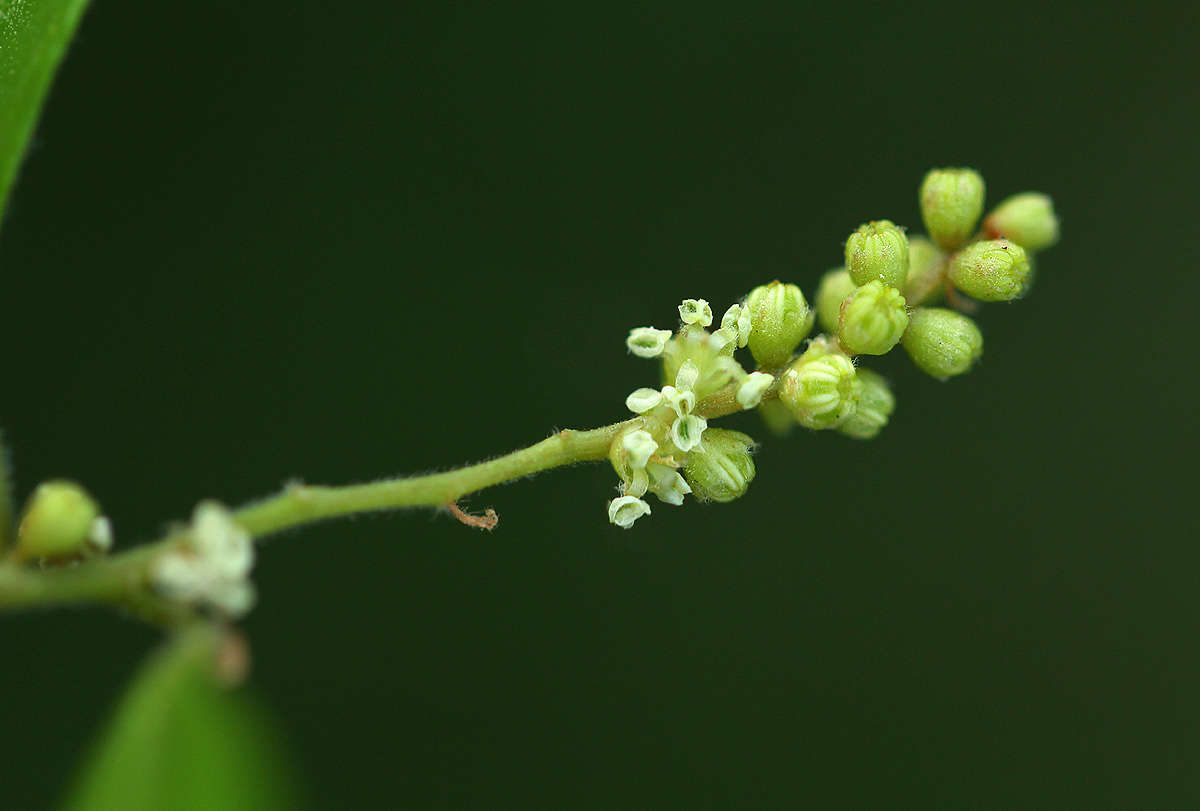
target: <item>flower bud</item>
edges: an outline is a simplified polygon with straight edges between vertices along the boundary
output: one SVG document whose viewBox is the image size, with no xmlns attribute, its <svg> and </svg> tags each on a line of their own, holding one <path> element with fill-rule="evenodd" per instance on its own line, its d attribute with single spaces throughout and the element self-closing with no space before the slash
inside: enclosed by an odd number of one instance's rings
<svg viewBox="0 0 1200 811">
<path fill-rule="evenodd" d="M 878 279 L 888 286 L 899 289 L 904 286 L 909 267 L 909 256 L 907 239 L 903 230 L 888 220 L 880 220 L 860 226 L 847 240 L 845 247 L 845 264 L 852 280 L 857 286 Z"/>
<path fill-rule="evenodd" d="M 843 345 L 852 352 L 862 354 L 881 355 L 887 353 L 898 343 L 908 324 L 905 299 L 896 288 L 887 287 L 878 281 L 873 281 L 856 289 L 842 304 L 838 336 Z"/>
<path fill-rule="evenodd" d="M 980 330 L 972 319 L 955 311 L 942 308 L 917 308 L 910 313 L 910 323 L 902 338 L 902 344 L 916 365 L 931 376 L 943 380 L 949 377 L 967 372 L 982 353 L 983 339 Z"/>
<path fill-rule="evenodd" d="M 1004 239 L 975 242 L 955 255 L 950 262 L 949 277 L 956 287 L 972 297 L 982 301 L 1005 301 L 1015 299 L 1024 293 L 1028 286 L 1030 266 L 1025 250 L 1019 245 Z"/>
<path fill-rule="evenodd" d="M 72 557 L 89 551 L 89 539 L 94 525 L 101 517 L 98 505 L 84 489 L 74 482 L 62 480 L 42 482 L 31 495 L 25 507 L 17 532 L 17 555 L 19 559 Z"/>
<path fill-rule="evenodd" d="M 775 281 L 755 288 L 747 297 L 745 305 L 749 312 L 751 325 L 747 344 L 760 367 L 771 368 L 780 366 L 788 361 L 799 344 L 810 331 L 814 320 L 814 314 L 798 286 Z"/>
<path fill-rule="evenodd" d="M 990 238 L 1004 237 L 1020 245 L 1030 252 L 1040 251 L 1056 243 L 1059 237 L 1059 224 L 1050 196 L 1035 192 L 1026 192 L 1008 198 L 993 210 L 984 221 L 983 229 Z"/>
<path fill-rule="evenodd" d="M 856 286 L 845 268 L 836 268 L 827 272 L 820 281 L 815 301 L 818 318 L 821 328 L 830 333 L 837 333 L 842 302 L 854 291 Z"/>
<path fill-rule="evenodd" d="M 858 439 L 870 439 L 877 435 L 887 423 L 895 407 L 895 399 L 886 380 L 879 374 L 867 369 L 856 369 L 858 383 L 855 412 L 837 428 L 840 433 Z"/>
<path fill-rule="evenodd" d="M 856 390 L 855 368 L 850 358 L 843 353 L 829 349 L 826 343 L 814 341 L 807 350 L 782 377 L 778 397 L 791 411 L 799 423 L 811 429 L 835 428 L 853 413 Z"/>
<path fill-rule="evenodd" d="M 940 300 L 943 294 L 947 260 L 946 254 L 925 237 L 918 236 L 910 239 L 909 243 L 910 265 L 908 279 L 903 290 L 906 302 L 910 306 L 934 303 Z"/>
<path fill-rule="evenodd" d="M 695 497 L 701 501 L 729 502 L 743 495 L 756 473 L 750 451 L 754 444 L 753 438 L 733 430 L 711 428 L 704 435 L 703 452 L 689 453 L 684 468 L 684 475 Z"/>
<path fill-rule="evenodd" d="M 985 195 L 985 185 L 982 177 L 975 170 L 958 168 L 933 169 L 926 174 L 920 189 L 920 205 L 927 232 L 938 245 L 947 250 L 952 250 L 960 246 L 970 237 L 981 214 Z"/>
</svg>

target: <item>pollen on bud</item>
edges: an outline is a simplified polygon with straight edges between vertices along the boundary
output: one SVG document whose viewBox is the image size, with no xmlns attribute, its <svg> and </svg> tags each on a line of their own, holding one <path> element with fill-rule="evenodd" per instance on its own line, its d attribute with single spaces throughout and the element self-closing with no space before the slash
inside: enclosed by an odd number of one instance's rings
<svg viewBox="0 0 1200 811">
<path fill-rule="evenodd" d="M 930 237 L 943 249 L 952 250 L 962 245 L 972 234 L 982 212 L 985 194 L 985 183 L 979 173 L 971 169 L 959 168 L 931 169 L 926 175 L 920 187 L 920 204 L 923 220 Z"/>
<path fill-rule="evenodd" d="M 945 276 L 947 269 L 947 255 L 928 239 L 917 235 L 909 240 L 910 269 L 907 282 L 903 290 L 906 301 L 909 306 L 936 303 L 943 296 Z"/>
<path fill-rule="evenodd" d="M 736 431 L 713 428 L 705 432 L 703 453 L 696 452 L 688 455 L 684 468 L 684 475 L 696 498 L 705 502 L 728 502 L 744 495 L 755 475 L 755 466 L 750 452 L 755 443 L 748 435 Z"/>
<path fill-rule="evenodd" d="M 748 339 L 748 344 L 752 354 L 761 367 L 770 368 L 781 366 L 789 360 L 795 350 L 812 329 L 814 314 L 799 287 L 775 281 L 769 284 L 756 287 L 747 297 L 745 306 L 749 313 L 751 326 Z"/>
<path fill-rule="evenodd" d="M 1055 244 L 1059 237 L 1059 224 L 1050 196 L 1035 192 L 1025 192 L 1008 198 L 993 210 L 984 221 L 983 230 L 991 238 L 1006 238 L 1020 245 L 1030 252 L 1038 252 Z"/>
<path fill-rule="evenodd" d="M 808 428 L 817 429 L 835 428 L 852 415 L 855 407 L 856 385 L 855 367 L 848 356 L 830 348 L 826 342 L 814 341 L 806 351 L 781 378 L 779 398 L 790 410 L 798 422 Z"/>
<path fill-rule="evenodd" d="M 842 304 L 838 336 L 843 345 L 852 352 L 860 354 L 882 355 L 888 352 L 898 343 L 908 324 L 905 299 L 896 288 L 887 287 L 878 281 L 872 281 L 856 289 Z"/>
<path fill-rule="evenodd" d="M 979 328 L 972 319 L 956 311 L 942 308 L 917 308 L 910 313 L 910 323 L 902 338 L 902 344 L 916 365 L 931 376 L 942 380 L 967 372 L 982 354 L 983 338 Z"/>
<path fill-rule="evenodd" d="M 875 437 L 887 423 L 895 408 L 895 398 L 886 380 L 879 374 L 867 369 L 856 369 L 858 382 L 855 412 L 836 429 L 842 434 L 858 439 L 870 439 Z"/>
<path fill-rule="evenodd" d="M 101 516 L 97 503 L 79 484 L 64 480 L 53 480 L 42 483 L 34 490 L 25 506 L 17 531 L 16 553 L 19 559 L 43 558 L 56 559 L 72 557 L 92 551 L 104 551 L 93 546 L 90 539 Z"/>
<path fill-rule="evenodd" d="M 630 529 L 639 517 L 652 514 L 649 504 L 639 498 L 631 496 L 619 496 L 608 503 L 608 515 L 610 522 L 624 529 Z"/>
<path fill-rule="evenodd" d="M 818 320 L 822 329 L 832 334 L 837 332 L 840 316 L 841 306 L 844 300 L 855 290 L 856 286 L 849 273 L 845 268 L 836 268 L 827 272 L 820 281 L 815 301 Z"/>
<path fill-rule="evenodd" d="M 982 301 L 1007 301 L 1017 298 L 1027 290 L 1030 279 L 1031 266 L 1025 251 L 1020 245 L 1005 239 L 999 239 L 972 243 L 950 259 L 949 278 L 957 288 L 972 297 Z"/>
<path fill-rule="evenodd" d="M 862 285 L 873 280 L 882 281 L 885 285 L 899 289 L 904 286 L 909 268 L 909 255 L 907 239 L 903 230 L 888 220 L 880 220 L 861 225 L 847 240 L 845 246 L 845 266 L 855 284 Z"/>
<path fill-rule="evenodd" d="M 662 330 L 650 327 L 640 327 L 630 331 L 626 341 L 627 348 L 637 357 L 646 358 L 653 358 L 661 355 L 668 341 L 672 337 L 672 332 L 668 330 Z"/>
</svg>

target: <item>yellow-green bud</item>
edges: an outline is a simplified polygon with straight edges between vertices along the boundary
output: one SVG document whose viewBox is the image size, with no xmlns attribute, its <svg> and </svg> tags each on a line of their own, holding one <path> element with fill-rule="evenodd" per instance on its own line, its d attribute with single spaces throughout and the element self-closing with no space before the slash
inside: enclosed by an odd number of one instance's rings
<svg viewBox="0 0 1200 811">
<path fill-rule="evenodd" d="M 877 279 L 891 287 L 900 288 L 904 286 L 909 267 L 908 241 L 903 230 L 888 220 L 879 220 L 860 226 L 847 240 L 845 246 L 845 264 L 851 278 L 857 286 Z"/>
<path fill-rule="evenodd" d="M 1030 266 L 1025 250 L 1019 245 L 1004 239 L 975 242 L 952 257 L 948 276 L 956 287 L 972 297 L 982 301 L 1005 301 L 1015 299 L 1024 293 L 1028 286 Z"/>
<path fill-rule="evenodd" d="M 760 367 L 771 368 L 780 366 L 788 361 L 799 344 L 810 333 L 815 315 L 798 286 L 775 281 L 755 288 L 746 299 L 745 306 L 749 310 L 751 326 L 748 341 L 749 348 Z"/>
<path fill-rule="evenodd" d="M 821 279 L 815 299 L 818 320 L 822 329 L 830 333 L 837 333 L 842 302 L 855 290 L 856 285 L 845 268 L 836 268 L 827 272 Z"/>
<path fill-rule="evenodd" d="M 985 185 L 982 177 L 975 170 L 958 168 L 945 168 L 929 170 L 923 181 L 920 190 L 920 205 L 927 232 L 938 245 L 947 250 L 952 250 L 960 246 L 971 236 L 982 211 L 985 194 Z"/>
<path fill-rule="evenodd" d="M 990 238 L 1004 237 L 1020 245 L 1030 252 L 1040 251 L 1056 243 L 1059 237 L 1059 224 L 1050 196 L 1035 192 L 1025 192 L 1008 198 L 993 210 L 984 221 L 983 229 Z"/>
<path fill-rule="evenodd" d="M 902 339 L 903 346 L 918 367 L 935 378 L 943 379 L 967 372 L 982 353 L 983 341 L 982 334 L 973 320 L 957 311 L 941 308 L 917 308 L 910 313 L 910 323 Z"/>
<path fill-rule="evenodd" d="M 882 282 L 872 281 L 856 289 L 842 304 L 838 334 L 841 342 L 851 353 L 881 355 L 887 353 L 898 343 L 908 324 L 905 298 L 894 288 L 885 286 Z"/>
<path fill-rule="evenodd" d="M 880 375 L 867 369 L 858 368 L 855 373 L 859 382 L 855 412 L 836 429 L 841 433 L 857 439 L 870 439 L 876 436 L 887 423 L 895 407 L 895 399 L 886 380 Z"/>
<path fill-rule="evenodd" d="M 800 424 L 813 429 L 836 428 L 854 412 L 856 392 L 856 378 L 854 366 L 848 355 L 831 349 L 825 341 L 814 341 L 809 348 L 782 376 L 778 397 L 790 410 Z"/>
<path fill-rule="evenodd" d="M 20 559 L 71 557 L 88 551 L 90 534 L 100 515 L 99 507 L 92 497 L 78 484 L 63 480 L 51 480 L 43 483 L 36 488 L 25 505 L 17 533 L 17 554 Z"/>
<path fill-rule="evenodd" d="M 909 239 L 910 268 L 907 282 L 903 292 L 909 306 L 935 303 L 940 300 L 944 292 L 944 284 L 947 255 L 925 237 L 918 236 Z"/>
<path fill-rule="evenodd" d="M 755 441 L 745 434 L 735 431 L 716 428 L 711 428 L 705 431 L 703 439 L 703 452 L 694 451 L 688 454 L 684 467 L 684 475 L 695 497 L 701 501 L 729 502 L 743 495 L 756 474 L 754 463 L 750 453 Z"/>
</svg>

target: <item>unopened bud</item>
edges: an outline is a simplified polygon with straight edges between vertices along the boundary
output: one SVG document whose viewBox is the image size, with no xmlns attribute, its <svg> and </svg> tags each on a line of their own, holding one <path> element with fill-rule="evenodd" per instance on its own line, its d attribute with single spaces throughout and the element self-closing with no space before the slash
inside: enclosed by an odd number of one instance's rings
<svg viewBox="0 0 1200 811">
<path fill-rule="evenodd" d="M 860 354 L 882 355 L 888 352 L 898 343 L 908 324 L 905 299 L 896 288 L 887 287 L 877 280 L 857 288 L 843 303 L 838 333 L 839 339 L 849 351 Z"/>
<path fill-rule="evenodd" d="M 960 246 L 971 236 L 982 211 L 985 194 L 985 185 L 982 177 L 974 170 L 957 168 L 933 169 L 926 174 L 920 189 L 920 204 L 924 223 L 930 236 L 938 245 L 947 250 L 952 250 Z"/>
<path fill-rule="evenodd" d="M 745 434 L 731 430 L 712 428 L 705 431 L 703 452 L 693 452 L 688 455 L 684 468 L 684 475 L 695 497 L 702 501 L 729 502 L 743 495 L 756 474 L 750 451 L 754 444 L 753 439 Z"/>
<path fill-rule="evenodd" d="M 1053 245 L 1059 239 L 1059 224 L 1050 196 L 1035 192 L 1025 192 L 1008 198 L 993 210 L 984 221 L 983 229 L 990 238 L 1004 237 L 1020 245 L 1030 252 L 1040 251 Z"/>
<path fill-rule="evenodd" d="M 855 402 L 855 368 L 849 357 L 839 351 L 830 351 L 824 343 L 815 341 L 781 378 L 779 398 L 791 411 L 800 424 L 813 429 L 824 429 L 837 427 L 853 413 Z"/>
<path fill-rule="evenodd" d="M 856 285 L 845 268 L 837 268 L 829 271 L 821 278 L 815 300 L 818 320 L 822 329 L 832 334 L 837 332 L 842 302 L 855 290 Z"/>
<path fill-rule="evenodd" d="M 66 558 L 86 553 L 89 549 L 89 538 L 100 515 L 99 507 L 92 497 L 79 485 L 71 481 L 55 480 L 41 483 L 31 495 L 25 507 L 17 532 L 17 554 L 20 559 L 41 558 Z"/>
<path fill-rule="evenodd" d="M 755 288 L 746 299 L 745 306 L 749 313 L 751 326 L 748 339 L 748 345 L 755 359 L 761 367 L 770 368 L 781 366 L 789 360 L 795 350 L 810 331 L 814 320 L 814 314 L 799 287 L 775 281 Z"/>
<path fill-rule="evenodd" d="M 845 256 L 846 268 L 855 284 L 862 285 L 873 280 L 882 281 L 885 285 L 899 289 L 904 286 L 909 267 L 909 256 L 907 239 L 903 230 L 888 220 L 880 220 L 860 226 L 847 240 L 845 246 Z"/>
<path fill-rule="evenodd" d="M 958 312 L 942 308 L 917 308 L 910 313 L 910 323 L 902 339 L 903 346 L 918 367 L 935 378 L 944 379 L 967 372 L 982 354 L 983 338 L 979 328 L 972 319 Z"/>
<path fill-rule="evenodd" d="M 856 372 L 858 382 L 855 412 L 836 429 L 841 433 L 857 439 L 870 439 L 876 436 L 887 423 L 895 407 L 895 399 L 886 380 L 879 374 L 867 369 L 858 368 Z"/>
<path fill-rule="evenodd" d="M 982 301 L 1005 301 L 1017 298 L 1027 290 L 1031 267 L 1024 249 L 1019 245 L 1004 239 L 977 242 L 966 247 L 951 259 L 949 277 L 956 287 L 972 297 Z"/>
</svg>

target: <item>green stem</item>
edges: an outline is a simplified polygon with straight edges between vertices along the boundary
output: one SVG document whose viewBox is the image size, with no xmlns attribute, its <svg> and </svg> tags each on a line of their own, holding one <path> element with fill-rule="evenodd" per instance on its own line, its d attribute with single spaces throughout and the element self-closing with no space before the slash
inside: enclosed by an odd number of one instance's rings
<svg viewBox="0 0 1200 811">
<path fill-rule="evenodd" d="M 419 506 L 450 507 L 467 494 L 555 467 L 607 458 L 611 442 L 623 429 L 640 423 L 640 417 L 589 431 L 563 430 L 534 445 L 488 461 L 447 472 L 338 487 L 298 485 L 287 488 L 283 493 L 236 511 L 234 518 L 253 536 L 258 537 L 319 520 L 365 512 Z M 98 602 L 128 607 L 146 616 L 162 615 L 164 608 L 148 588 L 147 567 L 162 549 L 182 540 L 184 530 L 176 530 L 157 541 L 105 559 L 91 560 L 72 567 L 37 569 L 10 562 L 0 563 L 0 609 Z"/>
</svg>

